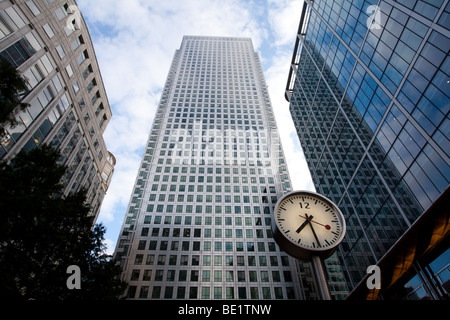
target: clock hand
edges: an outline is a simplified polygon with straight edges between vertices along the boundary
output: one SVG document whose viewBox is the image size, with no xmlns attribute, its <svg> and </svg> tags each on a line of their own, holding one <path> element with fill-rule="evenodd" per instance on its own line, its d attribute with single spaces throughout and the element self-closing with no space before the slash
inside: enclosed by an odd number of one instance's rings
<svg viewBox="0 0 450 320">
<path fill-rule="evenodd" d="M 303 228 L 307 226 L 310 221 L 309 219 L 312 219 L 312 216 L 309 217 L 311 218 L 306 218 L 306 221 L 295 231 L 298 233 L 300 233 Z M 304 218 L 303 216 L 302 218 Z"/>
<path fill-rule="evenodd" d="M 325 225 L 316 221 L 312 220 L 309 220 L 310 221 L 319 225 L 325 227 L 326 230 L 330 230 L 332 228 L 328 225 Z M 304 216 L 298 215 L 301 217 L 307 220 L 308 220 L 306 217 L 302 217 Z M 312 219 L 312 216 L 308 216 L 311 218 L 309 219 Z"/>
<path fill-rule="evenodd" d="M 312 216 L 308 217 L 308 216 L 306 213 L 305 215 L 310 226 L 313 234 L 316 240 L 319 247 L 321 247 L 321 245 L 318 238 L 316 233 L 315 232 L 315 231 L 311 222 Z"/>
</svg>

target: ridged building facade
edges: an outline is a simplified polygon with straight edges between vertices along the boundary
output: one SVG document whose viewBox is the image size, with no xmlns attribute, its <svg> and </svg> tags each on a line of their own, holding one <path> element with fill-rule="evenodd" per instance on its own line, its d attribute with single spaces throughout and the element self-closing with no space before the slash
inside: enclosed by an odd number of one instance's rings
<svg viewBox="0 0 450 320">
<path fill-rule="evenodd" d="M 92 208 L 92 214 L 96 217 L 111 180 L 116 160 L 106 147 L 103 134 L 112 116 L 92 42 L 85 22 L 75 1 L 44 0 L 16 1 L 2 0 L 0 4 L 0 59 L 8 61 L 27 80 L 27 90 L 21 94 L 21 101 L 30 105 L 24 111 L 17 114 L 18 125 L 5 127 L 6 134 L 1 138 L 0 151 L 0 159 L 9 160 L 22 150 L 28 151 L 42 144 L 48 144 L 61 151 L 60 163 L 69 167 L 63 179 L 66 194 L 84 187 L 88 190 L 88 201 Z"/>
<path fill-rule="evenodd" d="M 130 284 L 126 295 L 127 299 L 314 299 L 318 298 L 310 266 L 299 262 L 280 250 L 272 237 L 271 220 L 274 205 L 279 197 L 291 190 L 291 184 L 267 88 L 259 58 L 249 38 L 184 36 L 180 49 L 175 53 L 153 124 L 114 254 L 123 268 L 122 278 Z"/>
</svg>

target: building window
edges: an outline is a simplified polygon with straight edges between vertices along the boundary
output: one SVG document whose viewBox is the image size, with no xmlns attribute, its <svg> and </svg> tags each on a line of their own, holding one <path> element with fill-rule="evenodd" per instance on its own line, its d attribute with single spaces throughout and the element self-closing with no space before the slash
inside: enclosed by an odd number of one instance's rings
<svg viewBox="0 0 450 320">
<path fill-rule="evenodd" d="M 13 67 L 17 68 L 30 58 L 30 57 L 36 53 L 34 49 L 26 39 L 27 38 L 23 38 L 18 41 L 12 45 L 1 52 L 0 53 L 0 59 L 4 59 L 8 61 Z"/>
<path fill-rule="evenodd" d="M 35 17 L 36 16 L 40 14 L 40 13 L 39 9 L 36 7 L 35 3 L 31 0 L 26 3 L 26 4 L 30 10 L 31 10 Z"/>
<path fill-rule="evenodd" d="M 92 89 L 97 85 L 96 79 L 94 77 L 90 83 L 89 83 L 87 87 L 88 93 L 91 93 Z"/>
<path fill-rule="evenodd" d="M 92 105 L 95 105 L 96 101 L 100 98 L 100 94 L 98 90 L 95 95 L 92 97 L 91 102 Z"/>
<path fill-rule="evenodd" d="M 74 73 L 72 68 L 70 64 L 65 68 L 67 73 L 67 74 L 69 78 L 73 76 Z"/>
<path fill-rule="evenodd" d="M 152 298 L 157 299 L 161 298 L 160 297 L 161 291 L 161 287 L 159 286 L 155 286 L 154 288 L 153 286 Z"/>
<path fill-rule="evenodd" d="M 84 50 L 77 58 L 78 65 L 81 65 L 85 60 L 89 58 L 89 56 L 87 50 Z"/>
<path fill-rule="evenodd" d="M 100 121 L 99 124 L 100 127 L 102 127 L 104 123 L 107 119 L 106 115 L 103 115 L 103 116 Z"/>
<path fill-rule="evenodd" d="M 76 51 L 83 43 L 84 45 L 84 41 L 82 36 L 81 35 L 75 39 L 71 44 L 71 47 L 73 51 Z"/>
<path fill-rule="evenodd" d="M 51 38 L 54 36 L 54 33 L 52 29 L 48 23 L 44 25 L 43 24 L 43 28 L 48 37 Z"/>
<path fill-rule="evenodd" d="M 82 76 L 83 74 L 83 79 L 86 79 L 89 75 L 89 74 L 93 72 L 92 66 L 89 64 L 87 68 L 84 70 Z"/>
<path fill-rule="evenodd" d="M 59 44 L 56 48 L 56 50 L 60 58 L 63 59 L 65 56 L 66 55 L 64 50 L 62 46 L 60 45 Z"/>
<path fill-rule="evenodd" d="M 79 92 L 80 88 L 77 81 L 73 84 L 73 89 L 75 94 L 77 94 Z"/>
<path fill-rule="evenodd" d="M 67 4 L 66 4 L 62 7 L 61 7 L 54 11 L 55 16 L 56 16 L 59 21 L 65 18 L 68 14 L 68 13 L 66 9 Z"/>
<path fill-rule="evenodd" d="M 11 34 L 12 31 L 8 25 L 2 18 L 0 15 L 0 39 L 2 39 L 10 34 Z"/>
</svg>

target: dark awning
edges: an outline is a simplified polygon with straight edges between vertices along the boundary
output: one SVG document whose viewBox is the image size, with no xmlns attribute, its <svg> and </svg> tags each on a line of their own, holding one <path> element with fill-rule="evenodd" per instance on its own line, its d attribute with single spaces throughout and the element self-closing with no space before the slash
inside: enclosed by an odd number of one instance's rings
<svg viewBox="0 0 450 320">
<path fill-rule="evenodd" d="M 349 300 L 376 300 L 380 294 L 389 290 L 392 286 L 400 281 L 405 279 L 412 270 L 413 262 L 426 260 L 447 249 L 450 244 L 450 212 L 449 208 L 450 202 L 450 187 L 448 187 L 440 196 L 414 223 L 408 230 L 381 259 L 377 265 L 380 269 L 381 275 L 381 289 L 376 289 L 368 290 L 366 282 L 370 274 L 368 274 L 350 294 L 347 298 Z"/>
</svg>

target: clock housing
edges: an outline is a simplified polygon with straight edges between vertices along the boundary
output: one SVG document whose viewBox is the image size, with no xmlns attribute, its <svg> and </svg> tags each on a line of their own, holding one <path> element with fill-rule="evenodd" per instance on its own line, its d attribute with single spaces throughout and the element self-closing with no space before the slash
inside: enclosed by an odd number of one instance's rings
<svg viewBox="0 0 450 320">
<path fill-rule="evenodd" d="M 279 199 L 275 206 L 272 227 L 274 238 L 280 248 L 290 255 L 296 258 L 309 261 L 312 255 L 318 256 L 324 260 L 334 253 L 345 235 L 346 227 L 345 219 L 337 206 L 331 200 L 324 196 L 314 192 L 308 191 L 293 191 L 288 193 Z"/>
</svg>

